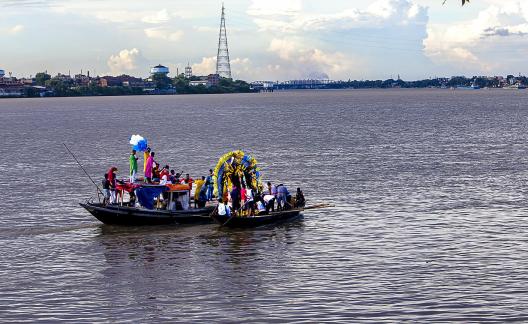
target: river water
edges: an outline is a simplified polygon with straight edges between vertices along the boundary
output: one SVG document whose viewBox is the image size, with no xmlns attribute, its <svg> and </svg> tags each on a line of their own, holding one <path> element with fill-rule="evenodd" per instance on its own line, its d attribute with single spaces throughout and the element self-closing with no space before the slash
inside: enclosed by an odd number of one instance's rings
<svg viewBox="0 0 528 324">
<path fill-rule="evenodd" d="M 175 322 L 425 322 L 528 321 L 528 237 L 526 192 L 528 131 L 528 91 L 484 90 L 357 90 L 280 92 L 268 94 L 17 99 L 0 101 L 0 171 L 2 175 L 0 209 L 0 322 L 119 322 L 142 323 Z M 278 226 L 244 230 L 219 229 L 217 225 L 126 228 L 102 225 L 78 205 L 96 192 L 62 145 L 66 143 L 98 182 L 112 163 L 126 174 L 130 135 L 137 133 L 147 137 L 159 161 L 197 177 L 205 175 L 221 155 L 233 149 L 243 149 L 259 159 L 265 180 L 287 184 L 291 190 L 302 186 L 309 203 L 334 203 L 334 208 L 306 211 L 303 219 Z"/>
</svg>

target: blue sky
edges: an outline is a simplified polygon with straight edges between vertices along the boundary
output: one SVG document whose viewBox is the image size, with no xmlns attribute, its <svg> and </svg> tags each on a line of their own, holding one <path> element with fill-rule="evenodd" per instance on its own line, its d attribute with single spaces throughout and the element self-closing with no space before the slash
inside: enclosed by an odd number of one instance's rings
<svg viewBox="0 0 528 324">
<path fill-rule="evenodd" d="M 450 0 L 443 6 L 441 0 L 379 0 L 375 1 L 341 0 L 225 0 L 229 45 L 234 77 L 249 80 L 279 80 L 327 76 L 332 79 L 384 79 L 401 75 L 403 79 L 416 79 L 437 76 L 466 75 L 492 75 L 528 73 L 528 0 L 476 0 L 461 8 L 459 0 Z M 1 43 L 0 68 L 19 76 L 29 76 L 39 71 L 77 73 L 82 69 L 98 75 L 126 73 L 146 77 L 150 66 L 161 63 L 170 67 L 174 75 L 178 66 L 182 70 L 188 61 L 197 74 L 214 73 L 221 1 L 205 0 L 182 1 L 176 0 L 0 0 L 0 39 Z"/>
</svg>

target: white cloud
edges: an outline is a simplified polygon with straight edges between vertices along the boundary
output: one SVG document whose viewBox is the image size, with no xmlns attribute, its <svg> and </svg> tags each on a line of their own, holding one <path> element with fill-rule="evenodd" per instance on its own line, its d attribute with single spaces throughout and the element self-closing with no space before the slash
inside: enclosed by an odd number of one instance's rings
<svg viewBox="0 0 528 324">
<path fill-rule="evenodd" d="M 7 32 L 8 33 L 14 35 L 12 34 L 17 34 L 22 32 L 26 28 L 22 25 L 18 24 L 8 29 Z"/>
<path fill-rule="evenodd" d="M 409 0 L 379 0 L 372 3 L 367 9 L 363 10 L 353 8 L 330 14 L 310 14 L 303 12 L 300 2 L 294 1 L 294 5 L 287 1 L 276 1 L 283 4 L 277 6 L 276 10 L 264 3 L 268 1 L 254 0 L 247 13 L 254 18 L 254 21 L 261 30 L 275 30 L 288 33 L 311 32 L 325 30 L 343 30 L 357 28 L 378 28 L 390 25 L 404 25 L 413 24 L 424 25 L 428 22 L 427 12 L 427 8 L 416 4 Z"/>
<path fill-rule="evenodd" d="M 160 39 L 170 41 L 177 41 L 181 39 L 184 34 L 184 32 L 180 30 L 172 31 L 167 28 L 160 27 L 157 27 L 153 28 L 148 28 L 144 30 L 145 33 L 147 37 L 156 39 Z"/>
<path fill-rule="evenodd" d="M 4 33 L 8 35 L 14 35 L 22 33 L 25 29 L 25 26 L 20 24 L 18 24 L 11 27 L 6 27 L 4 28 L 0 27 L 0 33 Z"/>
<path fill-rule="evenodd" d="M 248 14 L 255 16 L 294 16 L 300 13 L 302 8 L 302 4 L 300 0 L 253 0 L 251 4 L 248 9 Z"/>
<path fill-rule="evenodd" d="M 424 40 L 425 52 L 435 63 L 452 65 L 458 68 L 470 68 L 482 71 L 490 71 L 497 68 L 509 69 L 504 65 L 511 61 L 503 58 L 509 56 L 527 55 L 528 41 L 528 16 L 528 6 L 526 2 L 505 0 L 500 3 L 494 4 L 479 12 L 476 18 L 452 24 L 431 24 L 428 28 L 428 37 Z"/>
<path fill-rule="evenodd" d="M 292 55 L 296 53 L 298 45 L 297 45 L 295 41 L 290 40 L 286 39 L 280 39 L 274 38 L 276 39 L 272 39 L 268 49 L 268 51 L 276 53 L 280 58 L 284 60 L 288 60 L 292 59 Z"/>
<path fill-rule="evenodd" d="M 54 12 L 62 14 L 73 14 L 81 16 L 93 17 L 102 21 L 114 23 L 121 23 L 137 21 L 148 13 L 122 9 L 127 7 L 117 5 L 111 1 L 84 1 L 62 1 L 50 4 L 50 9 Z"/>
<path fill-rule="evenodd" d="M 286 76 L 290 76 L 298 78 L 318 78 L 323 77 L 344 78 L 352 72 L 360 70 L 359 59 L 350 56 L 340 52 L 329 52 L 316 48 L 310 48 L 295 40 L 286 38 L 278 39 L 276 38 L 271 41 L 268 51 L 276 54 L 283 62 L 277 66 L 282 66 L 281 72 Z M 272 65 L 267 68 L 279 70 L 275 65 L 275 69 Z"/>
<path fill-rule="evenodd" d="M 156 11 L 152 10 L 152 4 L 138 2 L 132 3 L 128 2 L 125 4 L 117 0 L 109 1 L 94 1 L 78 0 L 76 1 L 61 1 L 50 6 L 52 11 L 64 14 L 74 14 L 84 16 L 93 17 L 101 21 L 113 23 L 154 24 L 163 24 L 168 22 L 175 18 L 184 18 L 181 14 L 170 13 L 167 9 L 163 9 Z"/>
<path fill-rule="evenodd" d="M 347 78 L 366 74 L 374 53 L 382 53 L 381 47 L 388 46 L 387 52 L 390 51 L 390 46 L 412 48 L 414 56 L 423 58 L 421 41 L 426 35 L 426 27 L 429 20 L 427 8 L 409 0 L 377 0 L 362 8 L 350 8 L 328 13 L 309 12 L 303 8 L 303 1 L 279 1 L 253 0 L 247 12 L 261 31 L 274 35 L 282 34 L 270 40 L 268 52 L 275 56 L 268 59 L 266 70 L 269 74 L 273 73 L 286 78 L 292 77 L 299 78 L 328 75 L 332 78 Z M 394 55 L 390 55 L 385 64 L 389 62 Z"/>
<path fill-rule="evenodd" d="M 192 64 L 192 66 L 193 74 L 198 75 L 206 75 L 211 74 L 216 72 L 216 61 L 217 61 L 216 57 L 203 57 L 201 62 L 199 63 Z"/>
<path fill-rule="evenodd" d="M 218 27 L 202 26 L 195 26 L 194 29 L 195 30 L 199 32 L 209 33 L 213 32 L 214 33 L 218 33 Z M 231 31 L 231 27 L 229 30 Z"/>
<path fill-rule="evenodd" d="M 97 11 L 93 12 L 93 16 L 99 20 L 107 22 L 116 23 L 120 23 L 133 22 L 139 20 L 140 15 L 123 10 L 114 10 L 110 11 Z"/>
<path fill-rule="evenodd" d="M 248 58 L 242 58 L 236 57 L 230 61 L 232 73 L 232 77 L 235 79 L 254 80 L 263 78 L 263 76 L 267 75 L 267 68 L 262 68 L 257 65 L 254 65 L 252 61 Z M 193 75 L 206 75 L 216 73 L 216 66 L 217 58 L 213 56 L 209 57 L 203 57 L 199 63 L 192 64 Z"/>
<path fill-rule="evenodd" d="M 142 20 L 143 22 L 151 24 L 160 24 L 166 22 L 170 20 L 170 16 L 166 8 L 161 10 L 153 14 L 143 17 Z"/>
<path fill-rule="evenodd" d="M 273 54 L 266 62 L 266 75 L 274 74 L 279 78 L 301 78 L 327 75 L 332 78 L 341 78 L 346 79 L 373 73 L 367 70 L 374 67 L 379 70 L 390 68 L 390 62 L 396 56 L 390 50 L 391 46 L 399 49 L 412 47 L 414 57 L 423 58 L 422 47 L 422 40 L 426 35 L 426 27 L 429 19 L 426 7 L 417 4 L 411 0 L 380 0 L 373 2 L 362 8 L 350 8 L 328 13 L 319 13 L 305 9 L 302 1 L 274 1 L 269 3 L 263 0 L 254 0 L 247 11 L 261 32 L 265 32 L 270 35 L 278 35 L 269 40 L 268 53 Z M 381 64 L 375 64 L 376 55 L 381 56 L 384 51 L 392 54 L 382 55 L 388 58 Z M 388 49 L 380 49 L 387 45 Z"/>
<path fill-rule="evenodd" d="M 250 59 L 248 58 L 236 58 L 232 60 L 231 61 L 232 74 L 233 78 L 238 79 L 242 76 L 246 77 L 252 75 L 254 71 L 254 67 Z"/>
<path fill-rule="evenodd" d="M 118 54 L 110 56 L 107 62 L 107 64 L 111 71 L 111 73 L 115 75 L 120 74 L 129 73 L 136 70 L 138 68 L 138 64 L 142 59 L 141 53 L 137 48 L 129 49 L 125 49 L 121 50 Z"/>
</svg>

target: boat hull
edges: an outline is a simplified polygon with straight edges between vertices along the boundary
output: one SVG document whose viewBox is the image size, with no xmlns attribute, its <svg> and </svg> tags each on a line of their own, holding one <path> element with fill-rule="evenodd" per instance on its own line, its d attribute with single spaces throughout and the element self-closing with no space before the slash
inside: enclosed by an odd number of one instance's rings
<svg viewBox="0 0 528 324">
<path fill-rule="evenodd" d="M 292 210 L 277 212 L 272 212 L 266 215 L 253 216 L 231 217 L 224 215 L 216 215 L 214 214 L 210 216 L 219 224 L 223 226 L 234 228 L 247 228 L 256 227 L 260 226 L 267 225 L 289 221 L 300 217 L 301 210 L 297 209 Z"/>
<path fill-rule="evenodd" d="M 183 211 L 172 211 L 149 210 L 137 208 L 114 205 L 103 206 L 102 204 L 90 203 L 81 203 L 80 205 L 84 208 L 100 221 L 105 224 L 116 225 L 126 225 L 130 226 L 153 225 L 178 224 L 205 224 L 213 222 L 209 215 L 215 207 L 209 207 L 198 209 L 194 209 Z"/>
</svg>

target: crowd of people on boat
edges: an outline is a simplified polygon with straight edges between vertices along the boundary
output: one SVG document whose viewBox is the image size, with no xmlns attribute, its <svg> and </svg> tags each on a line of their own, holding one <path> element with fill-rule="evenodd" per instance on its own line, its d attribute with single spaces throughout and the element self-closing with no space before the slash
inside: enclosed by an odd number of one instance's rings
<svg viewBox="0 0 528 324">
<path fill-rule="evenodd" d="M 218 214 L 232 216 L 230 215 L 252 216 L 256 213 L 282 211 L 290 210 L 294 208 L 303 208 L 306 202 L 302 189 L 298 187 L 294 197 L 291 195 L 288 189 L 284 184 L 274 185 L 270 182 L 267 182 L 267 187 L 263 192 L 259 194 L 252 189 L 243 182 L 240 185 L 235 183 L 232 186 L 231 191 L 225 191 L 223 197 L 219 199 Z"/>
<path fill-rule="evenodd" d="M 122 186 L 129 185 L 137 185 L 138 187 L 142 185 L 174 185 L 179 184 L 188 186 L 188 193 L 190 199 L 193 188 L 195 189 L 194 199 L 195 207 L 204 206 L 209 201 L 213 201 L 214 184 L 213 175 L 213 170 L 210 168 L 208 176 L 202 176 L 200 180 L 195 181 L 188 173 L 183 176 L 183 172 L 178 173 L 167 164 L 163 165 L 155 159 L 156 155 L 149 146 L 143 153 L 143 172 L 144 176 L 140 178 L 138 171 L 138 160 L 137 151 L 133 149 L 129 157 L 129 175 L 128 179 L 118 179 L 116 175 L 117 169 L 114 165 L 105 173 L 102 183 L 103 204 L 116 204 L 123 193 Z M 135 200 L 134 190 L 129 190 L 130 196 L 130 200 Z"/>
<path fill-rule="evenodd" d="M 143 177 L 138 176 L 138 160 L 137 151 L 133 149 L 129 157 L 129 179 L 118 179 L 116 175 L 118 170 L 114 165 L 105 173 L 102 182 L 103 204 L 116 204 L 122 196 L 125 188 L 129 186 L 130 201 L 135 201 L 135 192 L 134 188 L 143 186 L 156 185 L 168 186 L 173 185 L 187 185 L 189 202 L 193 196 L 195 208 L 203 208 L 207 203 L 214 200 L 214 172 L 210 168 L 208 176 L 202 176 L 196 181 L 187 174 L 183 177 L 183 172 L 178 173 L 167 164 L 163 165 L 156 160 L 156 155 L 149 146 L 143 153 Z M 222 215 L 253 215 L 263 212 L 271 212 L 289 210 L 293 208 L 303 208 L 305 204 L 304 194 L 299 187 L 293 196 L 284 184 L 274 185 L 269 181 L 266 187 L 258 191 L 239 179 L 233 182 L 230 189 L 223 192 L 222 197 L 218 197 L 218 213 Z M 163 194 L 162 198 L 166 200 L 168 195 Z M 194 196 L 190 195 L 194 187 Z"/>
</svg>

